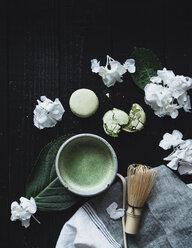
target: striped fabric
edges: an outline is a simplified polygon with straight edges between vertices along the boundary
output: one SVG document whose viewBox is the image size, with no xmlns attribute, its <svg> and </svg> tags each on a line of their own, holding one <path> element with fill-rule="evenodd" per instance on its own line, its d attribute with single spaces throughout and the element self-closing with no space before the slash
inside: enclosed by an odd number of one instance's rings
<svg viewBox="0 0 192 248">
<path fill-rule="evenodd" d="M 104 224 L 98 216 L 94 210 L 89 203 L 85 203 L 82 207 L 86 212 L 92 221 L 102 233 L 113 247 L 116 248 L 121 248 L 122 246 L 118 243 L 116 241 L 113 237 L 109 232 L 105 225 Z"/>
<path fill-rule="evenodd" d="M 143 210 L 138 232 L 136 235 L 127 235 L 127 246 L 130 248 L 190 248 L 192 243 L 192 190 L 184 183 L 167 167 L 163 165 L 155 168 L 157 171 L 157 180 L 147 201 Z M 106 209 L 113 201 L 117 202 L 118 206 L 122 207 L 122 186 L 121 182 L 116 182 L 106 191 L 92 198 L 79 209 L 63 227 L 59 236 L 57 243 L 56 248 L 75 248 L 79 247 L 86 248 L 123 248 L 123 236 L 121 220 L 112 220 L 107 213 Z"/>
</svg>

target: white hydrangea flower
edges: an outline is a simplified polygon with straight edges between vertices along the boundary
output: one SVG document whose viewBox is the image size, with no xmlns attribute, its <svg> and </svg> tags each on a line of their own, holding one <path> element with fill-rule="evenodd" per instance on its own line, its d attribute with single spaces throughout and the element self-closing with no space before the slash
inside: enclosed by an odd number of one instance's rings
<svg viewBox="0 0 192 248">
<path fill-rule="evenodd" d="M 11 221 L 21 220 L 22 226 L 24 226 L 26 228 L 30 225 L 30 221 L 31 217 L 37 210 L 37 207 L 34 198 L 31 197 L 29 201 L 26 197 L 21 197 L 20 200 L 20 204 L 16 201 L 12 202 L 11 207 L 11 218 L 10 216 Z"/>
<path fill-rule="evenodd" d="M 155 84 L 151 83 L 149 84 L 147 84 L 144 89 L 145 93 L 145 100 L 146 104 L 150 105 L 154 112 L 157 116 L 162 117 L 165 115 L 169 115 L 173 118 L 176 118 L 178 115 L 178 105 L 173 103 L 172 95 L 170 90 L 167 88 L 166 88 L 159 84 Z"/>
<path fill-rule="evenodd" d="M 53 127 L 57 124 L 57 121 L 60 121 L 62 118 L 63 114 L 65 111 L 61 103 L 57 97 L 54 102 L 46 97 L 47 96 L 41 96 L 40 99 L 42 101 L 37 100 L 38 104 L 39 105 L 36 105 L 34 112 L 34 124 L 37 128 L 41 129 Z"/>
<path fill-rule="evenodd" d="M 173 130 L 172 134 L 168 133 L 166 133 L 163 135 L 163 139 L 160 141 L 159 146 L 165 150 L 172 148 L 170 147 L 175 147 L 182 143 L 183 142 L 182 137 L 183 139 L 183 136 L 181 132 L 177 130 Z"/>
<path fill-rule="evenodd" d="M 176 75 L 171 70 L 164 69 L 157 71 L 157 76 L 151 77 L 151 83 L 147 84 L 144 89 L 145 93 L 145 100 L 146 104 L 150 105 L 153 110 L 154 110 L 156 115 L 160 117 L 167 115 L 171 116 L 172 118 L 176 118 L 178 115 L 178 109 L 183 108 L 185 112 L 190 112 L 191 106 L 190 98 L 186 91 L 192 88 L 192 78 Z"/>
<path fill-rule="evenodd" d="M 178 171 L 181 175 L 186 174 L 192 174 L 192 140 L 186 140 L 173 151 L 174 152 L 167 157 L 163 159 L 166 161 L 171 161 L 166 165 L 169 167 L 175 170 L 179 169 L 178 170 Z"/>
<path fill-rule="evenodd" d="M 123 82 L 122 77 L 123 74 L 126 73 L 127 69 L 130 73 L 134 73 L 135 71 L 135 60 L 133 59 L 129 59 L 125 61 L 124 65 L 107 55 L 107 62 L 105 66 L 100 66 L 100 62 L 95 59 L 92 59 L 91 62 L 91 66 L 92 72 L 97 73 L 101 76 L 104 83 L 107 87 L 115 86 L 113 85 L 117 82 Z"/>
<path fill-rule="evenodd" d="M 174 130 L 171 135 L 168 133 L 164 134 L 163 139 L 160 143 L 159 146 L 166 150 L 171 148 L 171 147 L 175 148 L 171 154 L 164 158 L 165 161 L 171 161 L 166 165 L 169 167 L 174 170 L 178 170 L 178 171 L 181 175 L 186 174 L 192 174 L 192 139 L 182 140 L 183 136 L 182 133 L 177 130 Z"/>
<path fill-rule="evenodd" d="M 114 203 L 110 204 L 106 210 L 110 217 L 110 218 L 115 220 L 119 219 L 124 216 L 125 210 L 120 208 L 118 210 L 118 206 L 116 202 L 112 202 Z"/>
</svg>

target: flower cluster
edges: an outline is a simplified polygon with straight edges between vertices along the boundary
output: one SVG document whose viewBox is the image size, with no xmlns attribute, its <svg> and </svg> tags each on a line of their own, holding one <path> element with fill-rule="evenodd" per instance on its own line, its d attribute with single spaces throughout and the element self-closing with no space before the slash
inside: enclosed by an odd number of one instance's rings
<svg viewBox="0 0 192 248">
<path fill-rule="evenodd" d="M 150 105 L 156 115 L 160 117 L 167 115 L 171 116 L 172 118 L 176 118 L 178 115 L 178 109 L 183 108 L 185 112 L 190 112 L 191 106 L 189 95 L 187 93 L 188 90 L 192 88 L 192 78 L 181 76 L 183 75 L 176 75 L 170 70 L 164 69 L 162 70 L 157 70 L 157 76 L 151 77 L 151 83 L 147 84 L 144 89 L 145 93 L 145 100 L 146 104 Z"/>
<path fill-rule="evenodd" d="M 61 103 L 57 97 L 54 102 L 46 97 L 47 96 L 41 96 L 40 99 L 42 101 L 37 100 L 38 104 L 35 109 L 34 112 L 34 124 L 37 128 L 41 129 L 53 127 L 57 124 L 57 121 L 60 121 L 62 118 L 63 114 L 65 111 Z"/>
<path fill-rule="evenodd" d="M 171 161 L 166 165 L 169 167 L 174 170 L 178 170 L 178 171 L 181 175 L 186 174 L 192 174 L 192 139 L 182 140 L 183 136 L 182 133 L 177 130 L 175 130 L 171 133 L 173 134 L 165 133 L 162 140 L 160 141 L 159 146 L 165 150 L 169 149 L 173 146 L 173 152 L 168 156 L 163 159 L 166 161 Z"/>
<path fill-rule="evenodd" d="M 91 66 L 92 72 L 97 73 L 101 76 L 104 83 L 107 87 L 115 86 L 113 85 L 117 82 L 115 81 L 122 82 L 123 82 L 122 77 L 123 74 L 127 71 L 131 73 L 134 73 L 135 71 L 135 60 L 133 59 L 127 59 L 123 65 L 119 62 L 107 55 L 107 61 L 105 67 L 104 66 L 100 66 L 100 62 L 95 59 L 92 59 L 91 62 Z"/>
<path fill-rule="evenodd" d="M 37 210 L 37 207 L 34 198 L 31 197 L 29 201 L 26 197 L 21 197 L 20 200 L 20 204 L 16 201 L 12 202 L 11 207 L 11 221 L 21 220 L 22 226 L 24 226 L 26 228 L 30 225 L 30 221 L 31 217 Z"/>
</svg>

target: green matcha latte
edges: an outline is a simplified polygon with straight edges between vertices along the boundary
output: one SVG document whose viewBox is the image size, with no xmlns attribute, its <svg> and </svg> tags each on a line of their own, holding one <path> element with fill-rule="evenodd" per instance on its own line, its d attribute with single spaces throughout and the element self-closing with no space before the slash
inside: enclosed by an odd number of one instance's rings
<svg viewBox="0 0 192 248">
<path fill-rule="evenodd" d="M 92 195 L 101 191 L 107 188 L 112 182 L 116 174 L 117 170 L 117 161 L 116 156 L 111 146 L 105 140 L 98 136 L 90 134 L 82 134 L 74 136 L 65 143 L 63 147 L 61 147 L 57 155 L 56 162 L 58 164 L 56 167 L 58 176 L 63 184 L 70 190 L 75 193 L 82 195 Z"/>
</svg>

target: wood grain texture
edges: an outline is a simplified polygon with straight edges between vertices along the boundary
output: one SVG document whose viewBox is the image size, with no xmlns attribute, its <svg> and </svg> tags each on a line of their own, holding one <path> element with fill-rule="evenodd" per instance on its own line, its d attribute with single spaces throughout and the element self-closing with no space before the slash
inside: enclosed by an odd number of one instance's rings
<svg viewBox="0 0 192 248">
<path fill-rule="evenodd" d="M 9 213 L 7 210 L 9 207 L 9 196 L 8 191 L 9 183 L 8 185 L 9 179 L 9 173 L 8 154 L 9 146 L 7 141 L 8 133 L 8 122 L 9 122 L 7 113 L 8 111 L 8 96 L 7 73 L 7 63 L 8 65 L 7 56 L 7 18 L 7 6 L 6 1 L 2 1 L 0 11 L 0 28 L 1 32 L 0 43 L 0 76 L 1 80 L 0 87 L 0 103 L 2 107 L 2 117 L 0 123 L 0 146 L 2 151 L 1 156 L 3 163 L 2 165 L 5 165 L 0 177 L 0 199 L 2 203 L 0 209 L 3 217 L 1 217 L 3 225 L 6 225 L 6 230 L 8 230 L 9 223 Z M 8 238 L 8 231 L 6 232 L 1 232 L 0 236 L 3 244 Z"/>
<path fill-rule="evenodd" d="M 0 134 L 3 150 L 2 149 L 3 172 L 0 177 L 0 195 L 2 202 L 2 225 L 3 229 L 1 247 L 8 248 L 14 246 L 22 248 L 53 248 L 63 225 L 78 208 L 80 204 L 65 211 L 52 213 L 37 212 L 36 216 L 42 222 L 41 226 L 32 220 L 30 228 L 24 229 L 18 221 L 10 222 L 10 203 L 25 195 L 25 185 L 26 179 L 40 150 L 49 142 L 62 134 L 88 132 L 100 135 L 112 144 L 117 154 L 119 162 L 119 173 L 126 175 L 127 165 L 134 163 L 142 163 L 154 167 L 163 163 L 163 159 L 168 153 L 157 146 L 164 133 L 177 129 L 183 133 L 185 139 L 192 138 L 191 113 L 186 113 L 181 110 L 178 118 L 174 120 L 168 117 L 162 118 L 156 117 L 150 107 L 145 104 L 143 91 L 135 86 L 129 74 L 123 76 L 124 83 L 118 83 L 113 87 L 107 89 L 99 76 L 91 72 L 90 65 L 90 59 L 97 58 L 104 66 L 107 54 L 123 63 L 128 58 L 135 47 L 145 47 L 154 51 L 168 69 L 172 69 L 175 73 L 192 77 L 192 52 L 191 48 L 192 40 L 192 19 L 189 3 L 185 1 L 176 3 L 171 1 L 167 2 L 163 0 L 157 2 L 148 0 L 144 1 L 82 0 L 50 0 L 26 1 L 2 0 L 0 10 L 0 96 L 3 115 L 0 124 Z M 120 108 L 128 112 L 135 101 L 142 105 L 147 115 L 147 122 L 143 131 L 135 134 L 123 133 L 116 139 L 109 137 L 104 133 L 102 125 L 102 117 L 105 112 L 113 107 Z M 66 111 L 62 120 L 53 128 L 39 131 L 33 124 L 33 111 L 37 101 L 43 95 L 53 100 L 58 96 Z M 96 114 L 88 119 L 81 119 L 73 115 L 70 111 L 68 101 L 72 92 L 81 87 L 90 88 L 99 96 L 100 106 Z M 192 176 L 180 176 L 176 173 L 186 183 L 192 181 Z M 105 93 L 110 93 L 110 100 L 106 97 Z"/>
</svg>

